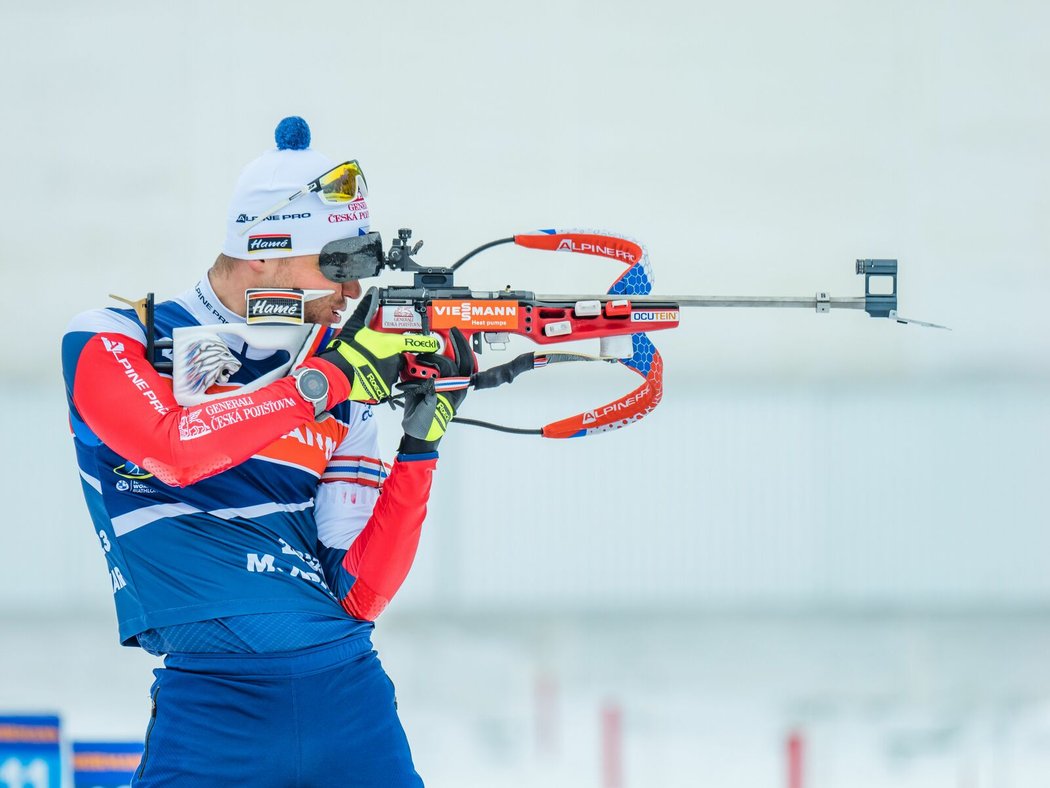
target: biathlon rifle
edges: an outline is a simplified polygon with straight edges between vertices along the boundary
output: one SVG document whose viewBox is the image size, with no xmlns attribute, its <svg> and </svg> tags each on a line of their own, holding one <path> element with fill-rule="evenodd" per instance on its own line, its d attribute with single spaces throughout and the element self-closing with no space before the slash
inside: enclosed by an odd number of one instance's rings
<svg viewBox="0 0 1050 788">
<path fill-rule="evenodd" d="M 456 416 L 454 421 L 511 432 L 553 438 L 579 437 L 621 428 L 648 415 L 662 399 L 662 359 L 647 333 L 678 327 L 682 307 L 725 308 L 807 308 L 823 314 L 835 309 L 864 310 L 869 316 L 935 328 L 947 327 L 901 317 L 897 312 L 897 259 L 857 259 L 856 273 L 864 276 L 864 296 L 834 298 L 824 291 L 808 297 L 652 296 L 653 272 L 645 246 L 619 234 L 587 230 L 544 230 L 511 236 L 481 245 L 446 268 L 421 265 L 414 259 L 423 242 L 410 246 L 411 230 L 402 228 L 386 253 L 379 232 L 327 243 L 320 255 L 321 269 L 335 282 L 379 276 L 385 268 L 413 274 L 413 284 L 378 287 L 368 324 L 375 331 L 436 333 L 450 355 L 449 331 L 456 326 L 471 342 L 475 354 L 487 347 L 505 351 L 511 333 L 528 338 L 544 349 L 523 354 L 511 361 L 479 372 L 471 378 L 438 379 L 436 370 L 407 353 L 405 379 L 435 378 L 435 389 L 490 388 L 509 382 L 525 371 L 564 362 L 601 361 L 620 364 L 643 378 L 642 383 L 625 396 L 601 406 L 534 429 L 511 428 Z M 504 244 L 539 250 L 597 256 L 623 264 L 626 268 L 603 295 L 566 294 L 540 295 L 524 290 L 477 291 L 455 283 L 455 273 L 476 254 Z M 559 343 L 590 338 L 600 340 L 597 356 L 547 349 Z"/>
<path fill-rule="evenodd" d="M 807 308 L 823 314 L 836 309 L 864 310 L 869 316 L 935 328 L 947 327 L 901 317 L 897 312 L 897 260 L 887 259 L 857 259 L 855 272 L 865 277 L 864 296 L 833 298 L 823 291 L 811 297 L 652 296 L 653 271 L 643 244 L 615 233 L 586 230 L 544 230 L 511 236 L 481 245 L 447 267 L 423 266 L 414 260 L 423 242 L 410 246 L 411 230 L 402 228 L 386 253 L 379 232 L 333 241 L 322 249 L 319 260 L 322 270 L 333 283 L 375 277 L 387 269 L 412 273 L 414 283 L 376 288 L 368 323 L 374 331 L 438 334 L 445 353 L 452 354 L 448 336 L 453 326 L 463 332 L 478 355 L 485 348 L 505 350 L 511 333 L 525 337 L 545 348 L 478 372 L 470 378 L 437 378 L 437 370 L 406 353 L 405 381 L 433 379 L 436 390 L 492 388 L 507 383 L 526 371 L 565 362 L 602 361 L 621 364 L 644 379 L 634 390 L 612 402 L 534 429 L 512 428 L 457 416 L 454 421 L 515 433 L 554 438 L 580 437 L 621 428 L 648 415 L 662 399 L 662 359 L 647 333 L 678 327 L 682 307 L 742 307 Z M 112 296 L 134 307 L 146 329 L 147 357 L 159 372 L 172 375 L 174 396 L 181 406 L 189 407 L 236 391 L 248 393 L 286 375 L 306 358 L 326 346 L 333 335 L 332 328 L 304 323 L 303 303 L 331 292 L 269 289 L 246 292 L 247 323 L 174 328 L 172 339 L 155 339 L 153 292 L 136 301 Z M 540 295 L 524 290 L 477 291 L 454 283 L 456 271 L 477 254 L 505 243 L 532 249 L 603 257 L 626 267 L 603 295 L 569 294 Z M 239 366 L 226 342 L 232 338 L 258 349 L 285 353 L 285 360 L 263 376 L 234 386 L 223 386 Z M 598 355 L 545 349 L 563 342 L 595 338 L 600 342 Z"/>
</svg>

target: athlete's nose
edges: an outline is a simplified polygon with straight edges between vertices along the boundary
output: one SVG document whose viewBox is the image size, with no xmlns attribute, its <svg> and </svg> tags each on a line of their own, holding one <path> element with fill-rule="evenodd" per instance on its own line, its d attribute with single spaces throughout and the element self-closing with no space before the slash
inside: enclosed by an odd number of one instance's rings
<svg viewBox="0 0 1050 788">
<path fill-rule="evenodd" d="M 344 298 L 359 299 L 362 293 L 362 288 L 359 280 L 348 280 L 342 284 L 342 293 Z"/>
</svg>

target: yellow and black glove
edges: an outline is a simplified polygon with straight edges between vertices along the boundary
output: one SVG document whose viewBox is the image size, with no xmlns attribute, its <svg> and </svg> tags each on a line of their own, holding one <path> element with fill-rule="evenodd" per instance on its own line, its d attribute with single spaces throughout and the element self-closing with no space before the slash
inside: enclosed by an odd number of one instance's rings
<svg viewBox="0 0 1050 788">
<path fill-rule="evenodd" d="M 423 381 L 404 384 L 400 387 L 405 393 L 403 424 L 404 434 L 398 451 L 403 454 L 421 454 L 435 451 L 448 426 L 467 395 L 467 388 L 436 392 L 433 378 Z M 454 327 L 450 330 L 449 340 L 455 355 L 455 360 L 439 354 L 427 354 L 419 357 L 419 361 L 437 368 L 441 378 L 456 377 L 471 378 L 477 370 L 476 360 L 468 341 L 459 329 Z"/>
<path fill-rule="evenodd" d="M 373 403 L 383 402 L 390 397 L 393 385 L 398 381 L 404 362 L 402 353 L 435 353 L 440 346 L 435 336 L 378 332 L 366 327 L 375 309 L 376 293 L 371 289 L 364 297 L 339 335 L 317 357 L 333 364 L 343 372 L 351 383 L 350 400 Z"/>
</svg>

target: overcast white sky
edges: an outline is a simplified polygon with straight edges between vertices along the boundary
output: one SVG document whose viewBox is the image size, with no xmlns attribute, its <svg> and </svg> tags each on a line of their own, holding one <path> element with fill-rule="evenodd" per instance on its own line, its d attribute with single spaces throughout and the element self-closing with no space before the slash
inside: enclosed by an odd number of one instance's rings
<svg viewBox="0 0 1050 788">
<path fill-rule="evenodd" d="M 388 237 L 407 224 L 427 243 L 425 261 L 443 262 L 486 240 L 538 227 L 581 226 L 620 230 L 649 244 L 659 292 L 773 295 L 857 295 L 862 282 L 852 272 L 856 257 L 899 257 L 901 264 L 901 314 L 953 325 L 953 334 L 879 324 L 855 314 L 688 314 L 678 335 L 658 339 L 674 366 L 710 376 L 967 375 L 1044 376 L 1050 347 L 1047 295 L 1050 117 L 1044 89 L 1050 58 L 1043 36 L 1050 13 L 1045 3 L 845 2 L 758 3 L 606 2 L 313 4 L 294 7 L 267 0 L 251 2 L 3 4 L 0 85 L 7 111 L 0 132 L 0 214 L 6 221 L 0 259 L 13 304 L 0 319 L 21 341 L 0 344 L 0 364 L 19 375 L 54 375 L 59 332 L 73 313 L 107 303 L 106 293 L 173 295 L 206 269 L 221 242 L 226 201 L 240 167 L 272 143 L 272 126 L 286 114 L 302 114 L 313 125 L 315 146 L 332 157 L 359 157 L 369 175 L 374 226 Z M 617 274 L 595 261 L 510 250 L 465 268 L 463 282 L 479 288 L 513 285 L 542 292 L 595 291 Z"/>
</svg>

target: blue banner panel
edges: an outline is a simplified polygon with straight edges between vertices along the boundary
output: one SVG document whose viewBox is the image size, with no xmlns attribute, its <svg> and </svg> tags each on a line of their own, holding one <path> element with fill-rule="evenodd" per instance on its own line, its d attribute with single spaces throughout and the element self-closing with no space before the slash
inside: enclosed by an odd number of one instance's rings
<svg viewBox="0 0 1050 788">
<path fill-rule="evenodd" d="M 144 748 L 141 741 L 133 742 L 73 742 L 73 762 L 74 788 L 125 788 L 130 785 L 132 778 L 140 763 Z"/>
<path fill-rule="evenodd" d="M 62 782 L 59 718 L 53 715 L 26 715 L 22 716 L 0 716 L 0 788 L 61 788 Z"/>
</svg>

